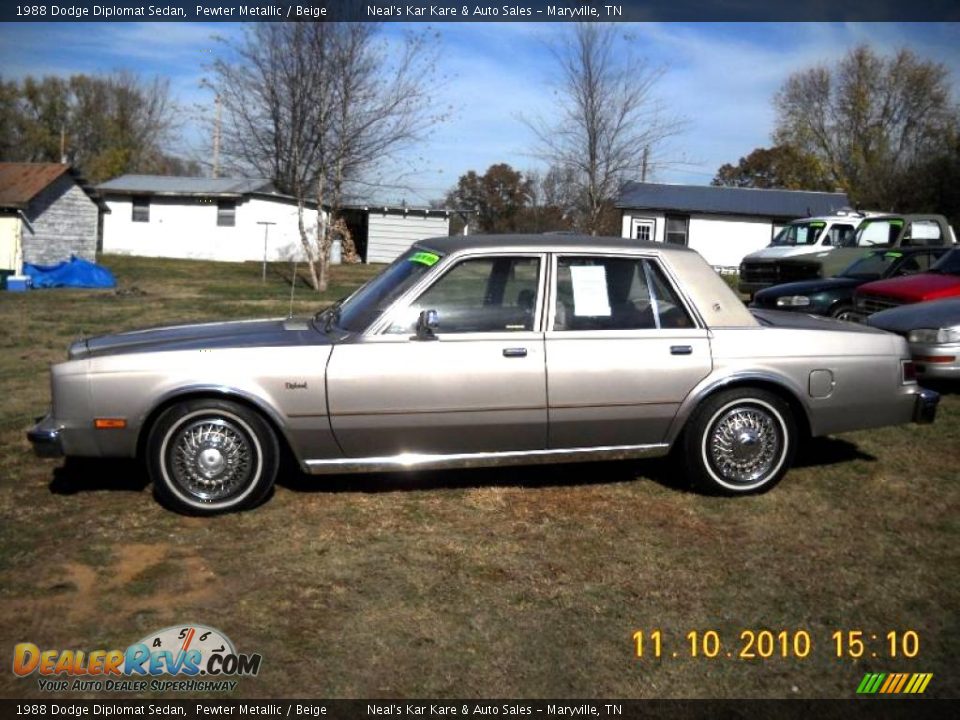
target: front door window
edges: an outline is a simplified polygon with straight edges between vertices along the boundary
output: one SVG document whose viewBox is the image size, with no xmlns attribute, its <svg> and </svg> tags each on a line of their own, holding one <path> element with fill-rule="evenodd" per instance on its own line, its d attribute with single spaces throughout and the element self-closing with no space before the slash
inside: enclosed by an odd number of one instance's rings
<svg viewBox="0 0 960 720">
<path fill-rule="evenodd" d="M 535 322 L 541 260 L 537 257 L 503 256 L 466 259 L 456 264 L 416 299 L 391 326 L 388 333 L 413 333 L 419 315 L 422 311 L 433 310 L 437 312 L 439 324 L 434 332 L 442 334 L 533 331 Z"/>
</svg>

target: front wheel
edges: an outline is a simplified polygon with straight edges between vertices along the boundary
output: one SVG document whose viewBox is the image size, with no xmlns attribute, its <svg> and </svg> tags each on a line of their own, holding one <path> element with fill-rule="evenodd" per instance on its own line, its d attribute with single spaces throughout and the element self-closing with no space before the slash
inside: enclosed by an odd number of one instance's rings
<svg viewBox="0 0 960 720">
<path fill-rule="evenodd" d="M 151 430 L 147 444 L 147 464 L 157 498 L 161 503 L 178 512 L 194 515 L 209 515 L 238 510 L 255 505 L 266 496 L 273 484 L 278 471 L 279 451 L 276 437 L 270 426 L 255 412 L 234 402 L 212 399 L 198 399 L 177 404 L 163 412 Z"/>
<path fill-rule="evenodd" d="M 789 405 L 779 397 L 767 391 L 753 388 L 741 388 L 721 392 L 709 398 L 695 411 L 684 434 L 684 447 L 687 472 L 694 485 L 707 492 L 731 495 L 764 492 L 778 483 L 791 465 L 797 441 L 796 427 Z"/>
<path fill-rule="evenodd" d="M 854 321 L 856 314 L 854 311 L 853 306 L 845 303 L 834 308 L 831 313 L 831 317 L 839 320 L 848 321 Z"/>
</svg>

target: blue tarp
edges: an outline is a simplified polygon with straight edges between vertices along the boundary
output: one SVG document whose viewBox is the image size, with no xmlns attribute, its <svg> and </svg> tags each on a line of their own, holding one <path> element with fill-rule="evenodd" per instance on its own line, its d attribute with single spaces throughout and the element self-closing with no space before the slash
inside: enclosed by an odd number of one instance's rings
<svg viewBox="0 0 960 720">
<path fill-rule="evenodd" d="M 108 269 L 72 255 L 70 260 L 62 262 L 56 265 L 46 266 L 23 263 L 23 274 L 32 278 L 32 288 L 76 287 L 81 288 L 109 288 L 116 287 L 116 279 Z"/>
</svg>

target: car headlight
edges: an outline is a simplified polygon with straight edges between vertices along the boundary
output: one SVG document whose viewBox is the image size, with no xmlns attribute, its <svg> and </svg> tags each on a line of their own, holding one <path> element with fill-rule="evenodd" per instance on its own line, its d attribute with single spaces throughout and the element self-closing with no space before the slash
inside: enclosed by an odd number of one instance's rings
<svg viewBox="0 0 960 720">
<path fill-rule="evenodd" d="M 795 296 L 782 296 L 777 299 L 776 304 L 779 307 L 805 307 L 811 304 L 809 296 L 797 295 Z"/>
<path fill-rule="evenodd" d="M 916 343 L 937 344 L 942 344 L 960 342 L 960 328 L 949 328 L 931 329 L 924 328 L 911 331 L 908 335 L 908 341 Z"/>
</svg>

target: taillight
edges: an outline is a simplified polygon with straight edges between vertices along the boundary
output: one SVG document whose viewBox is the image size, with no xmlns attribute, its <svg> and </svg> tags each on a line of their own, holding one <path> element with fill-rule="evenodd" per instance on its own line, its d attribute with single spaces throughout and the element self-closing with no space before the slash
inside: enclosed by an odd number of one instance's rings
<svg viewBox="0 0 960 720">
<path fill-rule="evenodd" d="M 901 380 L 902 384 L 916 383 L 916 368 L 914 362 L 911 360 L 901 360 Z"/>
</svg>

